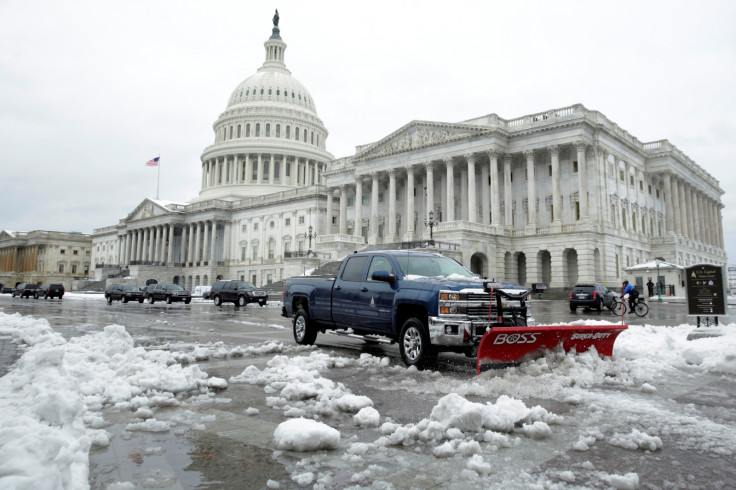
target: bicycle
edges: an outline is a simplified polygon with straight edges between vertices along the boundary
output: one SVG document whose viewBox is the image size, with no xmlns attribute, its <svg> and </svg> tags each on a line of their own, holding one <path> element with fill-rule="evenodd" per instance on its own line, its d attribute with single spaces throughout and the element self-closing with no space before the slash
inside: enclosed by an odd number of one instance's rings
<svg viewBox="0 0 736 490">
<path fill-rule="evenodd" d="M 648 306 L 645 301 L 645 298 L 639 297 L 635 302 L 634 308 L 634 312 L 637 316 L 642 317 L 646 316 L 649 310 Z M 622 307 L 625 314 L 626 306 L 623 299 L 614 298 L 609 309 L 615 314 L 622 314 Z"/>
</svg>

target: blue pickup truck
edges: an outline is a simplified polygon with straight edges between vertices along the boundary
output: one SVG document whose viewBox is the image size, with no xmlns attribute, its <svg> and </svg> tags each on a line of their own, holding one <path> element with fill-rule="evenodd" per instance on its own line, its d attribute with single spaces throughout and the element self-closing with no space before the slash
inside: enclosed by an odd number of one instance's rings
<svg viewBox="0 0 736 490">
<path fill-rule="evenodd" d="M 402 359 L 406 364 L 422 368 L 433 361 L 439 351 L 461 352 L 474 357 L 478 343 L 489 325 L 525 326 L 533 323 L 525 299 L 530 292 L 518 285 L 483 281 L 452 258 L 435 253 L 397 250 L 354 253 L 344 259 L 336 276 L 308 276 L 288 278 L 285 282 L 282 315 L 293 319 L 294 338 L 298 344 L 310 345 L 315 342 L 318 332 L 330 331 L 371 342 L 398 342 Z M 492 299 L 502 297 L 491 293 L 489 287 L 505 291 L 503 304 Z"/>
</svg>

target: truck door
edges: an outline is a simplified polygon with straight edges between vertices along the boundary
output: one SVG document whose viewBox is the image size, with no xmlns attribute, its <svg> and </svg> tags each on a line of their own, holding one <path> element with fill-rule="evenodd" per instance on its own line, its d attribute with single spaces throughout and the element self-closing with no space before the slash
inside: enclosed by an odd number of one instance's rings
<svg viewBox="0 0 736 490">
<path fill-rule="evenodd" d="M 360 326 L 373 330 L 383 332 L 393 331 L 393 306 L 397 283 L 391 284 L 384 281 L 376 281 L 371 279 L 373 272 L 387 272 L 392 275 L 396 274 L 391 262 L 386 256 L 376 255 L 371 260 L 365 279 L 361 284 L 357 315 Z"/>
<path fill-rule="evenodd" d="M 365 274 L 366 265 L 370 257 L 366 256 L 347 257 L 341 273 L 333 285 L 332 298 L 332 314 L 333 322 L 341 326 L 348 327 L 356 326 L 358 320 L 357 315 L 357 307 L 359 302 Z"/>
</svg>

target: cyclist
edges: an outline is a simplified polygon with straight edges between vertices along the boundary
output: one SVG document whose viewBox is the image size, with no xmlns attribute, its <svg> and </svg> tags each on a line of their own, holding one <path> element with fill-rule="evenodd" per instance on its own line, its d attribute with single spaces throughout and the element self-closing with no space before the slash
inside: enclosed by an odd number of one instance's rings
<svg viewBox="0 0 736 490">
<path fill-rule="evenodd" d="M 622 297 L 624 297 L 628 294 L 629 313 L 632 314 L 634 313 L 634 309 L 639 293 L 635 286 L 631 284 L 626 280 L 623 283 Z"/>
</svg>

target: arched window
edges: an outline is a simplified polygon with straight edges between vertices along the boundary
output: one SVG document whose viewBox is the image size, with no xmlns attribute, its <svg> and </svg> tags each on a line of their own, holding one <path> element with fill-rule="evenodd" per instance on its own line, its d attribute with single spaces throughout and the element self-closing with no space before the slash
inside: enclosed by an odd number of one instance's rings
<svg viewBox="0 0 736 490">
<path fill-rule="evenodd" d="M 265 135 L 266 137 L 270 137 L 270 127 L 271 129 L 270 123 L 267 123 L 265 127 Z"/>
<path fill-rule="evenodd" d="M 241 136 L 241 126 L 242 125 L 238 124 L 237 129 L 237 137 L 240 138 Z"/>
<path fill-rule="evenodd" d="M 260 137 L 260 123 L 256 123 L 255 132 L 255 137 Z"/>
<path fill-rule="evenodd" d="M 230 126 L 229 131 L 229 139 L 232 139 L 233 137 L 233 126 Z"/>
<path fill-rule="evenodd" d="M 245 135 L 246 137 L 250 137 L 250 123 L 246 124 Z"/>
<path fill-rule="evenodd" d="M 310 143 L 313 144 L 314 144 L 314 133 L 312 130 L 311 134 L 311 138 Z"/>
<path fill-rule="evenodd" d="M 267 161 L 263 161 L 263 179 L 264 181 L 269 179 L 269 176 L 270 162 L 266 160 Z"/>
<path fill-rule="evenodd" d="M 303 132 L 303 140 L 306 144 L 307 140 L 307 129 L 304 129 Z"/>
<path fill-rule="evenodd" d="M 268 90 L 268 94 L 269 96 L 272 95 L 272 90 L 270 87 Z"/>
<path fill-rule="evenodd" d="M 299 139 L 299 129 L 297 126 L 295 129 L 295 140 L 298 141 Z"/>
<path fill-rule="evenodd" d="M 275 240 L 273 237 L 269 239 L 268 246 L 268 258 L 270 259 L 274 259 L 275 255 Z"/>
<path fill-rule="evenodd" d="M 286 139 L 290 139 L 290 127 L 288 124 L 286 127 L 285 137 Z"/>
<path fill-rule="evenodd" d="M 280 137 L 280 124 L 277 124 L 276 127 L 275 132 L 276 130 L 275 137 L 278 138 Z"/>
</svg>

